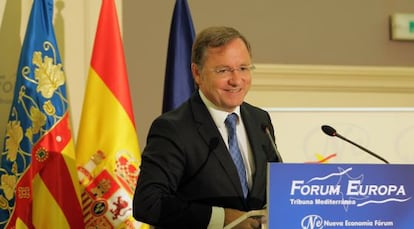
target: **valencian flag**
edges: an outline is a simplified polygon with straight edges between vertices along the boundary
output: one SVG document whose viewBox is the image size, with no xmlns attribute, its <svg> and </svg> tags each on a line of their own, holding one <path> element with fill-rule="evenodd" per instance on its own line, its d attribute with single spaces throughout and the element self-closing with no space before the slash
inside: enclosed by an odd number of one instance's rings
<svg viewBox="0 0 414 229">
<path fill-rule="evenodd" d="M 1 154 L 1 162 L 0 177 L 1 181 L 0 192 L 0 228 L 84 228 L 80 198 L 80 188 L 76 168 L 74 146 L 71 131 L 69 112 L 69 103 L 67 98 L 65 76 L 55 36 L 52 22 L 54 5 L 53 0 L 34 0 L 20 57 L 18 68 L 14 95 L 7 125 L 3 150 Z"/>
<path fill-rule="evenodd" d="M 76 148 L 78 169 L 78 173 L 83 187 L 82 194 L 83 211 L 85 222 L 87 228 L 149 228 L 149 226 L 135 221 L 132 215 L 132 200 L 138 176 L 141 159 L 131 100 L 123 47 L 114 0 L 103 0 L 96 32 L 93 50 L 83 106 Z"/>
<path fill-rule="evenodd" d="M 165 77 L 164 85 L 163 106 L 162 111 L 163 113 L 176 108 L 189 98 L 195 88 L 194 82 L 191 71 L 191 50 L 195 35 L 195 33 L 188 4 L 186 0 L 176 0 L 170 30 Z"/>
</svg>

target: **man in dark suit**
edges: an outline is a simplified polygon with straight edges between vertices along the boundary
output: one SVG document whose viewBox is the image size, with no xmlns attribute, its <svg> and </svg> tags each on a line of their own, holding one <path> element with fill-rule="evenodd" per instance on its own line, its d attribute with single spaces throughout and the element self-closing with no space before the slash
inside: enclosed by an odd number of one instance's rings
<svg viewBox="0 0 414 229">
<path fill-rule="evenodd" d="M 191 98 L 175 110 L 162 115 L 153 122 L 148 135 L 147 143 L 142 155 L 141 169 L 133 201 L 133 215 L 138 220 L 153 225 L 157 228 L 222 228 L 248 211 L 263 208 L 266 202 L 267 161 L 278 161 L 272 143 L 262 128 L 268 127 L 273 138 L 273 127 L 268 113 L 243 101 L 251 85 L 251 72 L 254 68 L 251 58 L 251 48 L 247 39 L 234 28 L 224 27 L 210 27 L 198 34 L 193 46 L 191 70 L 198 89 Z M 256 218 L 248 218 L 236 228 L 260 228 L 261 220 Z M 228 127 L 228 115 L 233 117 L 235 127 Z"/>
</svg>

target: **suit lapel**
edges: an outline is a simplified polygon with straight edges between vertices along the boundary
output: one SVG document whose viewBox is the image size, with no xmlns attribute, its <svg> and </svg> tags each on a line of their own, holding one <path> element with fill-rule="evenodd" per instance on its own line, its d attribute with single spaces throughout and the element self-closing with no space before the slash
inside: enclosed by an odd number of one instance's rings
<svg viewBox="0 0 414 229">
<path fill-rule="evenodd" d="M 222 168 L 228 176 L 231 183 L 237 191 L 238 195 L 243 196 L 243 193 L 238 175 L 237 170 L 235 166 L 228 166 L 233 165 L 233 161 L 220 133 L 217 128 L 207 108 L 201 99 L 198 93 L 192 97 L 191 104 L 191 109 L 193 113 L 193 116 L 197 124 L 200 135 L 208 145 L 211 140 L 218 137 L 218 144 L 216 148 L 211 152 L 218 160 Z M 216 178 L 219 179 L 224 179 L 222 178 Z"/>
<path fill-rule="evenodd" d="M 250 196 L 254 196 L 256 192 L 260 192 L 262 187 L 262 183 L 266 181 L 267 165 L 266 163 L 267 159 L 263 147 L 267 144 L 263 141 L 266 139 L 260 122 L 254 118 L 245 104 L 241 104 L 240 110 L 244 125 L 246 129 L 246 133 L 249 141 L 253 156 L 256 170 L 253 176 L 253 182 L 252 187 L 250 191 Z"/>
</svg>

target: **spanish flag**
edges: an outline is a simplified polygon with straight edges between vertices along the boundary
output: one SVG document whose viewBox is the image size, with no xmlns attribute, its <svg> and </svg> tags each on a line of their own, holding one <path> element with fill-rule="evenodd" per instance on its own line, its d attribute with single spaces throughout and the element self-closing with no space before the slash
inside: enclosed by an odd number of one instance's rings
<svg viewBox="0 0 414 229">
<path fill-rule="evenodd" d="M 131 100 L 123 47 L 114 0 L 103 0 L 96 32 L 90 68 L 86 88 L 76 148 L 78 172 L 83 188 L 82 195 L 83 211 L 86 228 L 141 228 L 149 226 L 136 221 L 132 215 L 132 200 L 138 176 L 141 159 Z"/>
<path fill-rule="evenodd" d="M 67 98 L 65 76 L 56 40 L 52 21 L 54 5 L 53 0 L 34 0 L 31 11 L 23 44 L 19 62 L 13 100 L 6 129 L 5 139 L 1 159 L 0 180 L 0 228 L 84 228 L 80 198 L 80 187 L 76 169 L 74 146 L 70 125 L 69 102 Z"/>
</svg>

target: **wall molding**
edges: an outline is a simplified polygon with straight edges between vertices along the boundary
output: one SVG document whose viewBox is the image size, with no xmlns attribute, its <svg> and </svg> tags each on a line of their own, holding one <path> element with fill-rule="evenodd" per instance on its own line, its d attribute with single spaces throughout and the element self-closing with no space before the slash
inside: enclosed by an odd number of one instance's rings
<svg viewBox="0 0 414 229">
<path fill-rule="evenodd" d="M 302 92 L 306 91 L 329 92 L 368 92 L 391 93 L 414 93 L 414 67 L 382 67 L 360 66 L 343 66 L 321 65 L 291 65 L 269 64 L 257 64 L 256 69 L 253 74 L 252 91 L 298 91 Z"/>
</svg>

